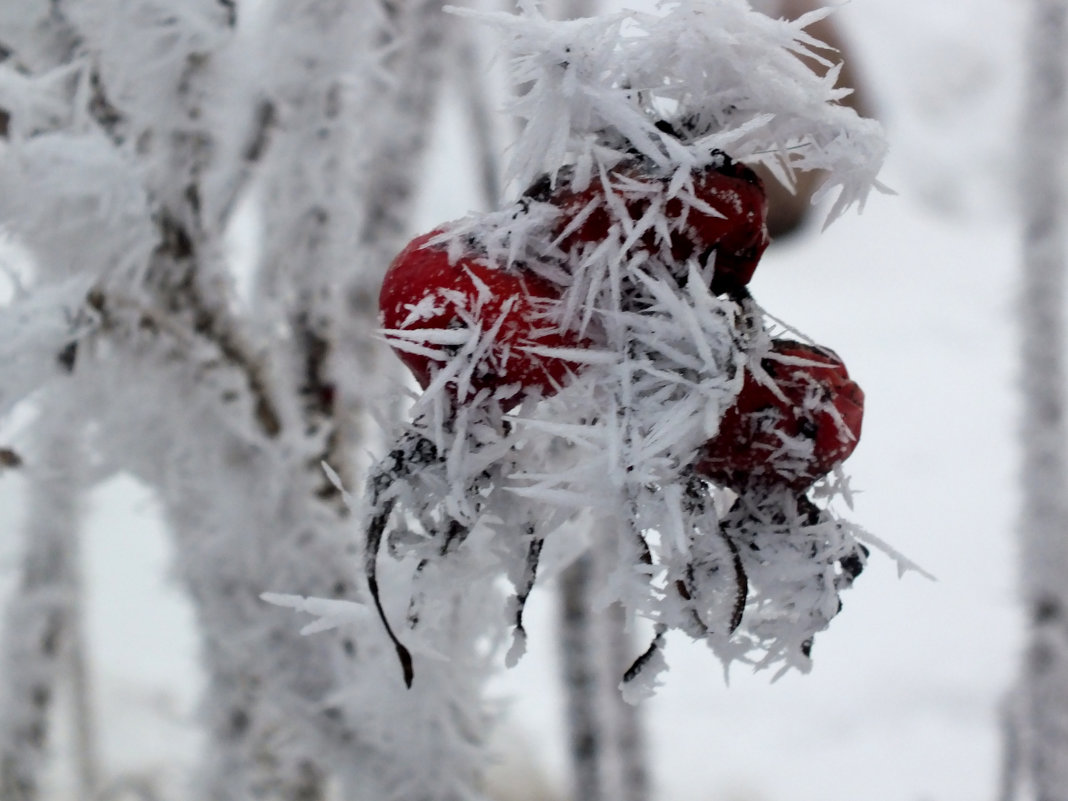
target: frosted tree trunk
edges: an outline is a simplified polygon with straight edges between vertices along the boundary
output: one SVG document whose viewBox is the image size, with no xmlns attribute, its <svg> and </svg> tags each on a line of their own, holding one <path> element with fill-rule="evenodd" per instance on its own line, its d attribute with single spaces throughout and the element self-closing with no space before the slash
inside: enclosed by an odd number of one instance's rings
<svg viewBox="0 0 1068 801">
<path fill-rule="evenodd" d="M 622 801 L 646 801 L 649 797 L 650 767 L 645 736 L 645 718 L 642 705 L 626 702 L 619 688 L 619 669 L 633 663 L 635 657 L 634 638 L 626 626 L 626 612 L 622 605 L 614 604 L 607 611 L 609 631 L 609 659 L 613 705 L 615 710 L 615 727 L 614 740 L 621 791 L 619 797 Z"/>
<path fill-rule="evenodd" d="M 1068 51 L 1068 5 L 1062 0 L 1033 0 L 1026 103 L 1021 139 L 1024 228 L 1024 279 L 1020 313 L 1022 332 L 1023 441 L 1022 588 L 1030 625 L 1030 640 L 1025 659 L 1022 682 L 1027 770 L 1037 801 L 1065 801 L 1068 797 L 1068 509 L 1065 412 L 1064 317 L 1065 238 L 1068 234 L 1068 208 L 1065 201 L 1066 83 L 1066 55 Z"/>
<path fill-rule="evenodd" d="M 39 430 L 26 464 L 18 457 L 28 479 L 27 514 L 21 535 L 24 544 L 18 589 L 4 612 L 0 643 L 0 797 L 6 801 L 30 801 L 38 797 L 39 784 L 48 751 L 55 699 L 65 682 L 73 693 L 75 737 L 79 763 L 75 769 L 82 794 L 88 797 L 96 791 L 96 759 L 91 739 L 82 737 L 92 726 L 88 716 L 90 699 L 80 694 L 88 691 L 80 618 L 81 591 L 78 538 L 83 500 L 85 467 L 80 425 L 74 422 L 75 410 L 54 396 L 42 399 L 42 416 L 49 421 Z M 71 59 L 76 37 L 62 14 L 57 12 L 36 19 L 32 36 L 19 43 L 16 69 L 45 71 L 59 67 Z M 12 113 L 0 107 L 0 139 L 8 140 Z M 1 61 L 6 67 L 16 50 L 4 44 Z"/>
<path fill-rule="evenodd" d="M 624 700 L 619 688 L 624 673 L 636 656 L 631 637 L 625 627 L 624 609 L 616 603 L 605 609 L 597 609 L 594 592 L 607 568 L 602 554 L 592 552 L 580 558 L 561 574 L 559 609 L 560 652 L 567 707 L 566 712 L 573 797 L 595 801 L 644 801 L 648 796 L 649 779 L 640 707 Z"/>
<path fill-rule="evenodd" d="M 590 801 L 607 801 L 605 756 L 608 734 L 604 725 L 601 682 L 605 676 L 590 597 L 595 566 L 593 557 L 587 554 L 566 569 L 560 579 L 559 639 L 563 681 L 566 697 L 566 718 L 568 729 L 568 751 L 571 770 L 572 798 Z"/>
<path fill-rule="evenodd" d="M 68 423 L 71 410 L 65 403 L 46 403 L 43 414 L 55 414 L 55 428 L 41 431 L 37 447 L 28 453 L 25 468 L 29 484 L 20 585 L 4 613 L 3 656 L 0 673 L 5 678 L 0 689 L 0 796 L 3 801 L 32 801 L 39 798 L 41 775 L 47 759 L 55 700 L 80 655 L 71 651 L 80 645 L 79 535 L 85 468 L 79 428 Z M 81 751 L 77 773 L 84 797 L 88 798 L 95 792 L 95 757 L 91 752 Z M 75 732 L 77 744 L 92 747 Z M 88 699 L 75 698 L 76 705 Z"/>
</svg>

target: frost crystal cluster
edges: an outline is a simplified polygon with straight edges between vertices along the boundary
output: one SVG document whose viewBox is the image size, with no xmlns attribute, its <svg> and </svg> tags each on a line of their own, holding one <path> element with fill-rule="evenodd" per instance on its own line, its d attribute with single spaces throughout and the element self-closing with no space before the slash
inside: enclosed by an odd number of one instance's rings
<svg viewBox="0 0 1068 801">
<path fill-rule="evenodd" d="M 513 601 L 497 623 L 512 628 L 511 662 L 524 652 L 523 610 L 544 548 L 594 549 L 610 564 L 595 592 L 600 603 L 621 602 L 631 616 L 652 622 L 653 643 L 619 676 L 633 699 L 650 691 L 662 659 L 663 632 L 675 628 L 706 642 L 724 662 L 807 669 L 813 636 L 827 626 L 868 555 L 858 528 L 835 515 L 830 503 L 848 488 L 838 464 L 857 443 L 863 398 L 832 351 L 783 339 L 745 287 L 767 243 L 761 182 L 750 167 L 761 163 L 788 184 L 795 169 L 827 171 L 823 193 L 836 193 L 831 216 L 865 200 L 886 149 L 879 126 L 840 104 L 835 70 L 820 78 L 799 57 L 821 61 L 817 43 L 802 30 L 823 11 L 789 23 L 755 13 L 741 0 L 672 3 L 657 14 L 628 13 L 564 22 L 547 21 L 534 6 L 514 15 L 476 15 L 504 35 L 512 58 L 513 110 L 523 124 L 509 163 L 516 199 L 499 210 L 449 223 L 413 242 L 392 264 L 381 293 L 384 334 L 424 387 L 390 453 L 374 468 L 366 500 L 366 572 L 384 624 L 389 628 L 409 683 L 450 611 L 436 602 L 462 587 L 508 577 Z M 727 417 L 763 391 L 770 400 L 728 431 Z M 822 371 L 842 388 L 840 397 L 812 377 Z M 387 567 L 403 587 L 379 585 L 379 572 Z"/>
</svg>

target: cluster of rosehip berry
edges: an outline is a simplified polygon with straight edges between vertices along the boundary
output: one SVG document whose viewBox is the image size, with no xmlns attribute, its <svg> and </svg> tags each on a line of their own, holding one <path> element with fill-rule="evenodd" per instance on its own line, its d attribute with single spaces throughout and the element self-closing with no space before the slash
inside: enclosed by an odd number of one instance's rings
<svg viewBox="0 0 1068 801">
<path fill-rule="evenodd" d="M 473 235 L 453 240 L 444 228 L 414 239 L 395 259 L 385 275 L 380 298 L 381 320 L 399 354 L 424 389 L 444 370 L 443 384 L 454 396 L 503 395 L 517 397 L 536 392 L 545 397 L 558 391 L 581 366 L 581 360 L 568 354 L 602 344 L 588 328 L 583 333 L 554 324 L 553 309 L 566 287 L 522 261 L 499 265 Z M 677 269 L 693 258 L 704 268 L 711 268 L 710 289 L 715 294 L 746 298 L 747 286 L 768 243 L 766 220 L 767 203 L 761 180 L 752 169 L 721 154 L 693 176 L 688 197 L 668 196 L 669 175 L 659 180 L 632 162 L 613 169 L 608 192 L 604 179 L 577 191 L 564 179 L 555 189 L 547 177 L 527 191 L 516 205 L 516 215 L 529 212 L 532 206 L 547 204 L 552 209 L 549 236 L 554 252 L 543 257 L 569 275 L 569 261 L 608 238 L 612 223 L 622 215 L 633 222 L 649 218 L 650 205 L 659 204 L 652 216 L 660 221 L 629 238 L 628 257 L 640 253 Z M 785 485 L 802 491 L 851 454 L 860 435 L 864 396 L 834 351 L 790 340 L 773 340 L 757 371 L 748 371 L 734 404 L 723 416 L 717 435 L 704 445 L 693 465 L 698 473 L 740 492 L 761 485 Z M 641 306 L 640 292 L 621 301 L 630 311 Z M 479 339 L 467 336 L 473 329 L 484 333 Z M 677 279 L 685 281 L 685 270 L 675 269 Z M 455 359 L 466 343 L 464 358 Z"/>
<path fill-rule="evenodd" d="M 711 439 L 695 440 L 682 470 L 663 479 L 685 485 L 684 517 L 693 522 L 688 547 L 663 561 L 676 610 L 660 617 L 698 637 L 736 631 L 752 587 L 746 564 L 759 556 L 752 570 L 762 570 L 762 543 L 752 539 L 761 526 L 814 531 L 827 521 L 804 493 L 853 452 L 860 434 L 864 396 L 833 351 L 791 340 L 769 339 L 762 325 L 753 321 L 754 307 L 747 287 L 768 244 L 766 195 L 758 174 L 740 162 L 717 151 L 699 168 L 662 175 L 637 158 L 622 161 L 580 182 L 573 167 L 534 183 L 509 209 L 434 230 L 413 240 L 390 264 L 380 294 L 381 323 L 389 341 L 426 393 L 448 407 L 445 418 L 475 411 L 505 432 L 504 410 L 556 396 L 580 374 L 605 361 L 586 357 L 595 352 L 645 359 L 676 391 L 712 369 L 717 387 L 731 381 L 738 390 Z M 390 629 L 379 599 L 375 563 L 390 512 L 399 501 L 423 516 L 433 506 L 447 510 L 426 524 L 419 567 L 455 551 L 486 506 L 487 485 L 503 480 L 516 465 L 462 479 L 473 510 L 463 511 L 439 489 L 450 482 L 445 462 L 461 427 L 447 418 L 437 437 L 425 425 L 413 427 L 372 474 L 366 571 L 372 596 L 410 682 L 411 656 Z M 631 342 L 640 324 L 666 314 L 654 287 L 658 283 L 680 292 L 695 280 L 720 309 L 736 310 L 735 346 L 749 357 L 740 377 L 733 366 L 684 367 L 672 344 Z M 544 535 L 530 523 L 525 567 L 516 583 L 515 634 L 522 635 L 522 607 L 533 583 Z M 849 584 L 863 563 L 863 548 L 833 555 L 832 592 Z M 732 490 L 739 497 L 730 513 L 715 525 L 706 482 Z M 670 399 L 683 396 L 660 391 L 654 378 L 646 397 Z M 595 286 L 578 278 L 597 271 L 612 277 Z M 632 522 L 646 559 L 651 559 L 639 523 Z M 610 334 L 612 319 L 629 321 Z M 754 526 L 753 509 L 766 522 Z"/>
</svg>

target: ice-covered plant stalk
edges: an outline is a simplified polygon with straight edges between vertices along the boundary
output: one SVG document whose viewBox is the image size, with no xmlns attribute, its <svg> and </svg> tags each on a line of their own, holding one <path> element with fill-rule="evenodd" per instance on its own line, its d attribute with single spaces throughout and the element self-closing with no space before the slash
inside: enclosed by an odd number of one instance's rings
<svg viewBox="0 0 1068 801">
<path fill-rule="evenodd" d="M 40 430 L 41 442 L 33 449 L 28 466 L 22 465 L 30 474 L 25 547 L 19 586 L 6 609 L 2 658 L 4 682 L 0 689 L 0 708 L 5 711 L 0 723 L 0 797 L 30 801 L 39 797 L 39 784 L 46 758 L 56 699 L 69 671 L 83 655 L 81 651 L 81 593 L 78 534 L 85 486 L 85 464 L 84 439 L 79 429 L 70 430 L 68 420 L 75 410 L 54 398 L 42 411 L 53 419 L 63 421 L 55 431 Z M 95 759 L 91 742 L 78 737 L 79 790 L 87 794 L 94 792 Z M 83 687 L 76 687 L 71 699 L 76 704 L 88 703 Z"/>
<path fill-rule="evenodd" d="M 1068 64 L 1065 60 L 1065 46 L 1068 41 L 1068 5 L 1062 0 L 1037 0 L 1031 3 L 1029 57 L 1020 153 L 1021 192 L 1024 229 L 1022 278 L 1019 313 L 1021 336 L 1022 433 L 1021 591 L 1031 632 L 1020 681 L 1022 740 L 1026 750 L 1020 768 L 1037 801 L 1063 801 L 1068 798 L 1068 727 L 1065 720 L 1068 713 L 1068 598 L 1063 581 L 1068 562 L 1065 539 L 1068 510 L 1064 489 L 1068 473 L 1064 445 L 1066 431 L 1065 412 L 1064 296 L 1066 263 L 1065 232 L 1068 222 L 1068 200 L 1065 195 L 1065 135 L 1068 130 Z M 1010 786 L 1003 797 L 1019 797 Z"/>
</svg>

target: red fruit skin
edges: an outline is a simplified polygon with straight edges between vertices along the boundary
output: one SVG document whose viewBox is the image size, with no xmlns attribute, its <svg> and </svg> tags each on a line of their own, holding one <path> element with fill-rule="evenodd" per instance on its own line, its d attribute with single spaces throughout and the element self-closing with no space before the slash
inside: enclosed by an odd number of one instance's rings
<svg viewBox="0 0 1068 801">
<path fill-rule="evenodd" d="M 722 168 L 703 172 L 694 182 L 694 196 L 724 217 L 715 216 L 702 209 L 691 208 L 679 235 L 672 236 L 672 255 L 678 260 L 685 260 L 695 253 L 703 266 L 715 253 L 715 268 L 710 287 L 715 294 L 736 293 L 750 282 L 759 261 L 770 241 L 766 225 L 768 205 L 762 181 L 754 171 L 739 162 L 732 162 Z M 672 212 L 671 203 L 682 203 L 678 199 L 668 203 L 668 214 Z"/>
<path fill-rule="evenodd" d="M 817 364 L 787 364 L 768 357 L 761 363 L 785 396 L 786 403 L 747 372 L 743 385 L 734 405 L 723 415 L 718 434 L 702 448 L 695 466 L 697 472 L 724 486 L 740 491 L 761 486 L 787 486 L 801 493 L 850 455 L 860 439 L 865 394 L 850 377 L 840 358 L 831 350 L 787 340 L 773 342 L 772 352 L 780 356 L 802 359 Z"/>
<path fill-rule="evenodd" d="M 680 198 L 669 199 L 664 208 L 670 232 L 670 258 L 678 264 L 695 255 L 703 267 L 714 255 L 715 267 L 711 288 L 715 294 L 736 293 L 750 282 L 760 258 L 770 241 L 766 227 L 767 201 L 762 181 L 754 171 L 739 162 L 729 160 L 723 164 L 703 169 L 694 179 L 694 197 L 715 212 L 685 204 Z M 563 251 L 570 253 L 586 245 L 595 245 L 607 237 L 617 212 L 610 208 L 601 183 L 597 182 L 578 192 L 565 187 L 552 192 L 542 187 L 529 193 L 558 207 L 561 213 L 554 235 Z M 648 192 L 636 192 L 629 197 L 624 188 L 619 192 L 628 217 L 639 220 L 651 206 Z M 666 190 L 668 181 L 643 174 L 637 167 L 620 167 L 616 175 L 627 180 L 617 182 L 624 187 L 631 180 Z M 653 253 L 659 252 L 655 232 L 649 231 L 637 246 Z"/>
<path fill-rule="evenodd" d="M 496 267 L 476 255 L 467 252 L 451 263 L 446 244 L 427 244 L 443 232 L 440 228 L 411 241 L 388 267 L 379 296 L 380 324 L 387 330 L 424 330 L 466 328 L 476 324 L 485 332 L 504 317 L 491 346 L 479 358 L 469 382 L 473 392 L 517 383 L 528 389 L 536 389 L 548 397 L 567 382 L 577 365 L 559 358 L 534 355 L 521 350 L 527 346 L 577 348 L 587 344 L 569 331 L 560 331 L 546 315 L 547 307 L 560 296 L 557 286 L 535 275 Z M 424 390 L 430 383 L 436 368 L 444 364 L 452 354 L 444 346 L 430 346 L 442 351 L 442 359 L 394 348 Z M 506 313 L 505 308 L 510 298 L 515 298 Z"/>
</svg>

